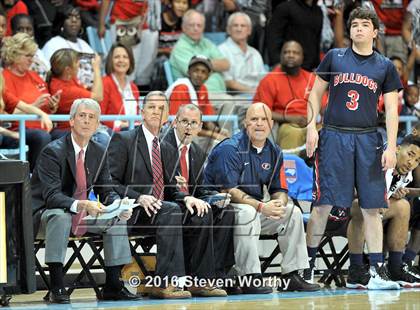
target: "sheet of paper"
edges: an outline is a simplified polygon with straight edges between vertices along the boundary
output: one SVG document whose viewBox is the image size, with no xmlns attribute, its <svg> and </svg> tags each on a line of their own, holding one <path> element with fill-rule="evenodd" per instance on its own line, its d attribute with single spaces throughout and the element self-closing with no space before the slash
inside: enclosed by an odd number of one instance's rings
<svg viewBox="0 0 420 310">
<path fill-rule="evenodd" d="M 131 199 L 126 198 L 122 199 L 119 199 L 115 200 L 112 204 L 105 207 L 102 214 L 96 217 L 91 216 L 89 215 L 83 218 L 86 220 L 109 219 L 111 219 L 117 216 L 122 212 L 136 207 L 140 205 L 136 203 L 135 204 L 135 199 Z"/>
</svg>

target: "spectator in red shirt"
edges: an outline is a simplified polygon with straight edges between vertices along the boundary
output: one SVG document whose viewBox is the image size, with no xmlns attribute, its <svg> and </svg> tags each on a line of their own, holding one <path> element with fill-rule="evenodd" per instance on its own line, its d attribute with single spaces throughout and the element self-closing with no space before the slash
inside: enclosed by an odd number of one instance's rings
<svg viewBox="0 0 420 310">
<path fill-rule="evenodd" d="M 93 86 L 91 91 L 88 90 L 78 82 L 77 77 L 79 65 L 78 60 L 78 53 L 69 47 L 64 49 L 60 49 L 53 53 L 50 60 L 51 66 L 51 70 L 47 80 L 49 84 L 49 89 L 51 93 L 61 92 L 61 97 L 56 114 L 69 114 L 71 106 L 76 99 L 83 98 L 91 98 L 99 102 L 103 99 L 103 91 L 101 74 L 100 69 L 100 57 L 96 54 L 92 61 L 92 65 L 94 73 L 93 78 Z M 69 121 L 58 122 L 56 127 L 51 133 L 53 140 L 61 137 L 70 131 Z"/>
<path fill-rule="evenodd" d="M 7 21 L 7 25 L 6 36 L 11 36 L 12 34 L 11 24 L 11 20 L 15 15 L 20 14 L 24 14 L 28 15 L 29 14 L 28 9 L 26 5 L 23 1 L 19 0 L 18 1 L 14 0 L 1 0 L 1 2 L 0 2 L 4 8 L 6 12 Z"/>
<path fill-rule="evenodd" d="M 292 149 L 305 144 L 306 135 L 307 113 L 307 100 L 314 81 L 314 75 L 311 73 L 301 68 L 304 56 L 302 47 L 297 41 L 288 41 L 283 45 L 280 55 L 280 66 L 275 67 L 267 76 L 263 78 L 258 86 L 254 97 L 253 102 L 264 102 L 272 111 L 273 119 L 279 126 L 277 134 L 277 142 L 282 149 Z"/>
<path fill-rule="evenodd" d="M 140 93 L 136 85 L 132 82 L 130 82 L 128 77 L 134 70 L 135 64 L 133 54 L 131 49 L 121 43 L 116 43 L 111 48 L 107 56 L 105 70 L 107 75 L 103 77 L 103 82 L 104 96 L 103 100 L 100 104 L 102 114 L 139 115 L 139 99 Z M 122 129 L 126 130 L 130 124 L 126 121 L 107 121 L 109 122 L 101 122 L 111 129 L 118 131 Z"/>
<path fill-rule="evenodd" d="M 207 88 L 204 84 L 208 78 L 212 70 L 211 60 L 204 56 L 198 55 L 192 57 L 188 66 L 188 78 L 180 78 L 171 85 L 166 92 L 166 94 L 169 99 L 169 111 L 170 115 L 176 115 L 179 108 L 182 105 L 191 103 L 197 105 L 200 109 L 203 115 L 215 115 L 213 106 L 209 100 Z M 213 122 L 203 122 L 203 127 L 198 135 L 207 139 L 222 140 L 228 137 L 227 133 L 221 129 Z M 204 147 L 203 149 L 208 149 L 208 147 Z M 204 144 L 200 143 L 202 147 Z M 204 143 L 208 145 L 205 141 Z"/>
<path fill-rule="evenodd" d="M 402 26 L 404 17 L 409 1 L 410 0 L 371 0 L 371 1 L 378 16 L 384 25 L 385 35 L 383 43 L 383 52 L 387 57 L 396 56 L 400 58 L 405 62 L 407 61 L 407 46 L 402 37 Z"/>
<path fill-rule="evenodd" d="M 60 96 L 59 92 L 51 96 L 46 84 L 35 72 L 28 70 L 32 64 L 32 60 L 37 49 L 37 45 L 31 37 L 25 33 L 19 33 L 13 36 L 5 38 L 1 50 L 2 61 L 5 66 L 3 73 L 5 88 L 3 92 L 3 97 L 5 104 L 5 111 L 10 114 L 15 113 L 20 113 L 35 114 L 40 117 L 41 121 L 30 121 L 26 122 L 26 143 L 29 147 L 29 159 L 31 171 L 33 169 L 37 157 L 44 146 L 50 142 L 51 138 L 49 132 L 52 128 L 52 123 L 48 116 L 49 113 L 54 113 L 57 109 Z M 11 124 L 11 130 L 17 131 L 18 127 L 17 122 Z"/>
</svg>

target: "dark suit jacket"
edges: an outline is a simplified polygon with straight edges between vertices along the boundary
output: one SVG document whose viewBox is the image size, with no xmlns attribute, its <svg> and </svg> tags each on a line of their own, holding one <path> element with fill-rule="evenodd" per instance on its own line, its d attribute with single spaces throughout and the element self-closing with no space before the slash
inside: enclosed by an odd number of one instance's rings
<svg viewBox="0 0 420 310">
<path fill-rule="evenodd" d="M 115 186 L 115 190 L 122 196 L 126 196 L 136 199 L 141 195 L 152 195 L 153 183 L 153 176 L 151 162 L 146 140 L 142 125 L 135 129 L 114 134 L 109 145 L 108 151 L 111 175 Z M 176 183 L 175 176 L 179 174 L 179 171 L 176 160 L 177 156 L 177 151 L 165 141 L 160 141 L 161 158 L 164 177 L 164 200 L 169 201 L 182 201 L 186 194 L 181 192 L 176 188 Z"/>
<path fill-rule="evenodd" d="M 217 194 L 218 192 L 207 189 L 206 186 L 203 186 L 203 176 L 204 166 L 206 159 L 206 155 L 204 151 L 196 144 L 192 142 L 189 149 L 188 153 L 189 157 L 189 171 L 188 169 L 189 177 L 189 193 L 195 197 L 199 198 L 210 195 Z M 166 134 L 163 139 L 165 141 L 178 150 L 174 129 L 170 129 Z M 179 162 L 179 153 L 177 150 L 176 154 L 176 161 Z"/>
<path fill-rule="evenodd" d="M 76 162 L 75 155 L 70 133 L 61 138 L 50 143 L 43 149 L 39 157 L 31 179 L 32 197 L 32 202 L 34 213 L 47 208 L 48 209 L 61 208 L 69 210 L 74 200 L 73 195 L 76 189 Z M 109 204 L 119 197 L 117 193 L 112 190 L 112 180 L 110 174 L 105 150 L 103 146 L 93 141 L 89 141 L 85 156 L 85 165 L 87 180 L 87 185 L 88 193 L 91 188 L 98 195 L 102 203 Z"/>
</svg>

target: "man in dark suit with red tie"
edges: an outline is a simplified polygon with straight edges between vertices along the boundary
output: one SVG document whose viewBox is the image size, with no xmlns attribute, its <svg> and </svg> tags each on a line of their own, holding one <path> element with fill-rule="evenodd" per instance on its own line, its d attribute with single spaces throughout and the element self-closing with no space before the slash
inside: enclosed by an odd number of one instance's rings
<svg viewBox="0 0 420 310">
<path fill-rule="evenodd" d="M 131 261 L 131 255 L 127 233 L 126 221 L 131 217 L 132 211 L 124 211 L 120 213 L 118 221 L 112 220 L 100 220 L 88 221 L 83 218 L 88 215 L 95 217 L 100 214 L 104 204 L 109 205 L 120 196 L 110 188 L 111 180 L 105 150 L 100 144 L 90 140 L 99 125 L 100 108 L 97 102 L 89 98 L 75 100 L 70 111 L 70 119 L 71 133 L 47 145 L 40 154 L 31 180 L 34 214 L 35 219 L 40 219 L 39 237 L 45 237 L 45 261 L 49 268 L 50 278 L 50 287 L 49 302 L 54 303 L 69 303 L 70 299 L 64 287 L 63 278 L 63 265 L 66 255 L 68 240 L 71 232 L 76 236 L 81 236 L 89 232 L 103 235 L 105 259 L 106 283 L 102 293 L 98 298 L 106 300 L 132 300 L 138 298 L 127 290 L 119 280 L 122 266 Z M 92 188 L 101 201 L 87 201 L 88 194 Z"/>
<path fill-rule="evenodd" d="M 208 279 L 214 277 L 214 259 L 212 254 L 213 242 L 208 236 L 212 234 L 212 212 L 207 203 L 188 194 L 177 187 L 175 176 L 179 173 L 176 150 L 164 141 L 159 141 L 159 134 L 163 124 L 167 121 L 169 108 L 167 98 L 162 92 L 152 91 L 145 98 L 141 112 L 144 123 L 136 129 L 124 132 L 115 133 L 111 140 L 108 151 L 110 163 L 110 170 L 117 192 L 121 195 L 136 199 L 140 204 L 129 223 L 131 224 L 131 233 L 144 233 L 143 227 L 153 228 L 156 235 L 157 249 L 157 261 L 155 275 L 163 283 L 162 287 L 153 287 L 150 292 L 150 296 L 156 298 L 190 298 L 191 294 L 203 296 L 226 296 L 226 291 L 213 287 L 188 287 L 188 291 L 182 288 L 182 280 L 186 274 L 202 279 Z M 191 241 L 191 248 L 197 248 L 192 257 L 184 261 L 183 240 L 183 225 L 203 226 L 198 237 Z"/>
<path fill-rule="evenodd" d="M 202 185 L 203 179 L 203 173 L 206 156 L 202 149 L 192 140 L 200 132 L 202 125 L 202 114 L 200 108 L 193 104 L 181 105 L 177 113 L 173 129 L 169 130 L 163 139 L 178 150 L 178 157 L 181 174 L 177 179 L 182 186 L 184 190 L 195 197 L 209 201 L 214 200 L 211 204 L 213 216 L 213 236 L 216 278 L 226 278 L 226 272 L 234 265 L 233 242 L 233 236 L 234 214 L 233 208 L 229 205 L 229 195 L 210 190 L 205 186 Z M 187 238 L 194 238 L 196 234 L 192 231 L 184 237 L 184 253 L 192 253 L 195 249 L 190 247 L 191 241 Z"/>
</svg>

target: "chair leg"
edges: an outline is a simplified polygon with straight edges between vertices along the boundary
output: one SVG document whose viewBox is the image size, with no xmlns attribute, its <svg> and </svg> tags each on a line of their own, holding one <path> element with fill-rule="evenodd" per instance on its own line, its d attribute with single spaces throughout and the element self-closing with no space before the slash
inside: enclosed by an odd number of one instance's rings
<svg viewBox="0 0 420 310">
<path fill-rule="evenodd" d="M 275 258 L 280 252 L 279 246 L 277 244 L 275 248 L 272 252 L 268 257 L 262 259 L 263 261 L 263 263 L 261 265 L 261 270 L 262 274 L 264 274 L 266 270 L 270 267 L 271 267 L 272 262 Z"/>
<path fill-rule="evenodd" d="M 38 251 L 45 246 L 45 244 L 44 240 L 40 240 L 36 245 L 34 250 L 35 256 L 35 261 L 36 269 L 40 275 L 44 283 L 48 290 L 50 290 L 50 283 L 46 274 L 45 271 L 48 268 L 44 268 L 40 263 L 36 255 L 37 255 Z"/>
<path fill-rule="evenodd" d="M 99 296 L 100 292 L 98 286 L 91 273 L 82 255 L 81 254 L 81 250 L 86 242 L 85 240 L 82 247 L 77 247 L 74 242 L 73 242 L 71 246 L 74 252 L 73 255 L 75 255 L 80 263 L 82 268 L 82 271 L 85 273 L 89 283 L 93 289 L 94 289 L 97 296 Z M 76 287 L 77 289 L 77 284 L 74 280 L 68 291 L 69 295 L 73 292 Z"/>
</svg>

